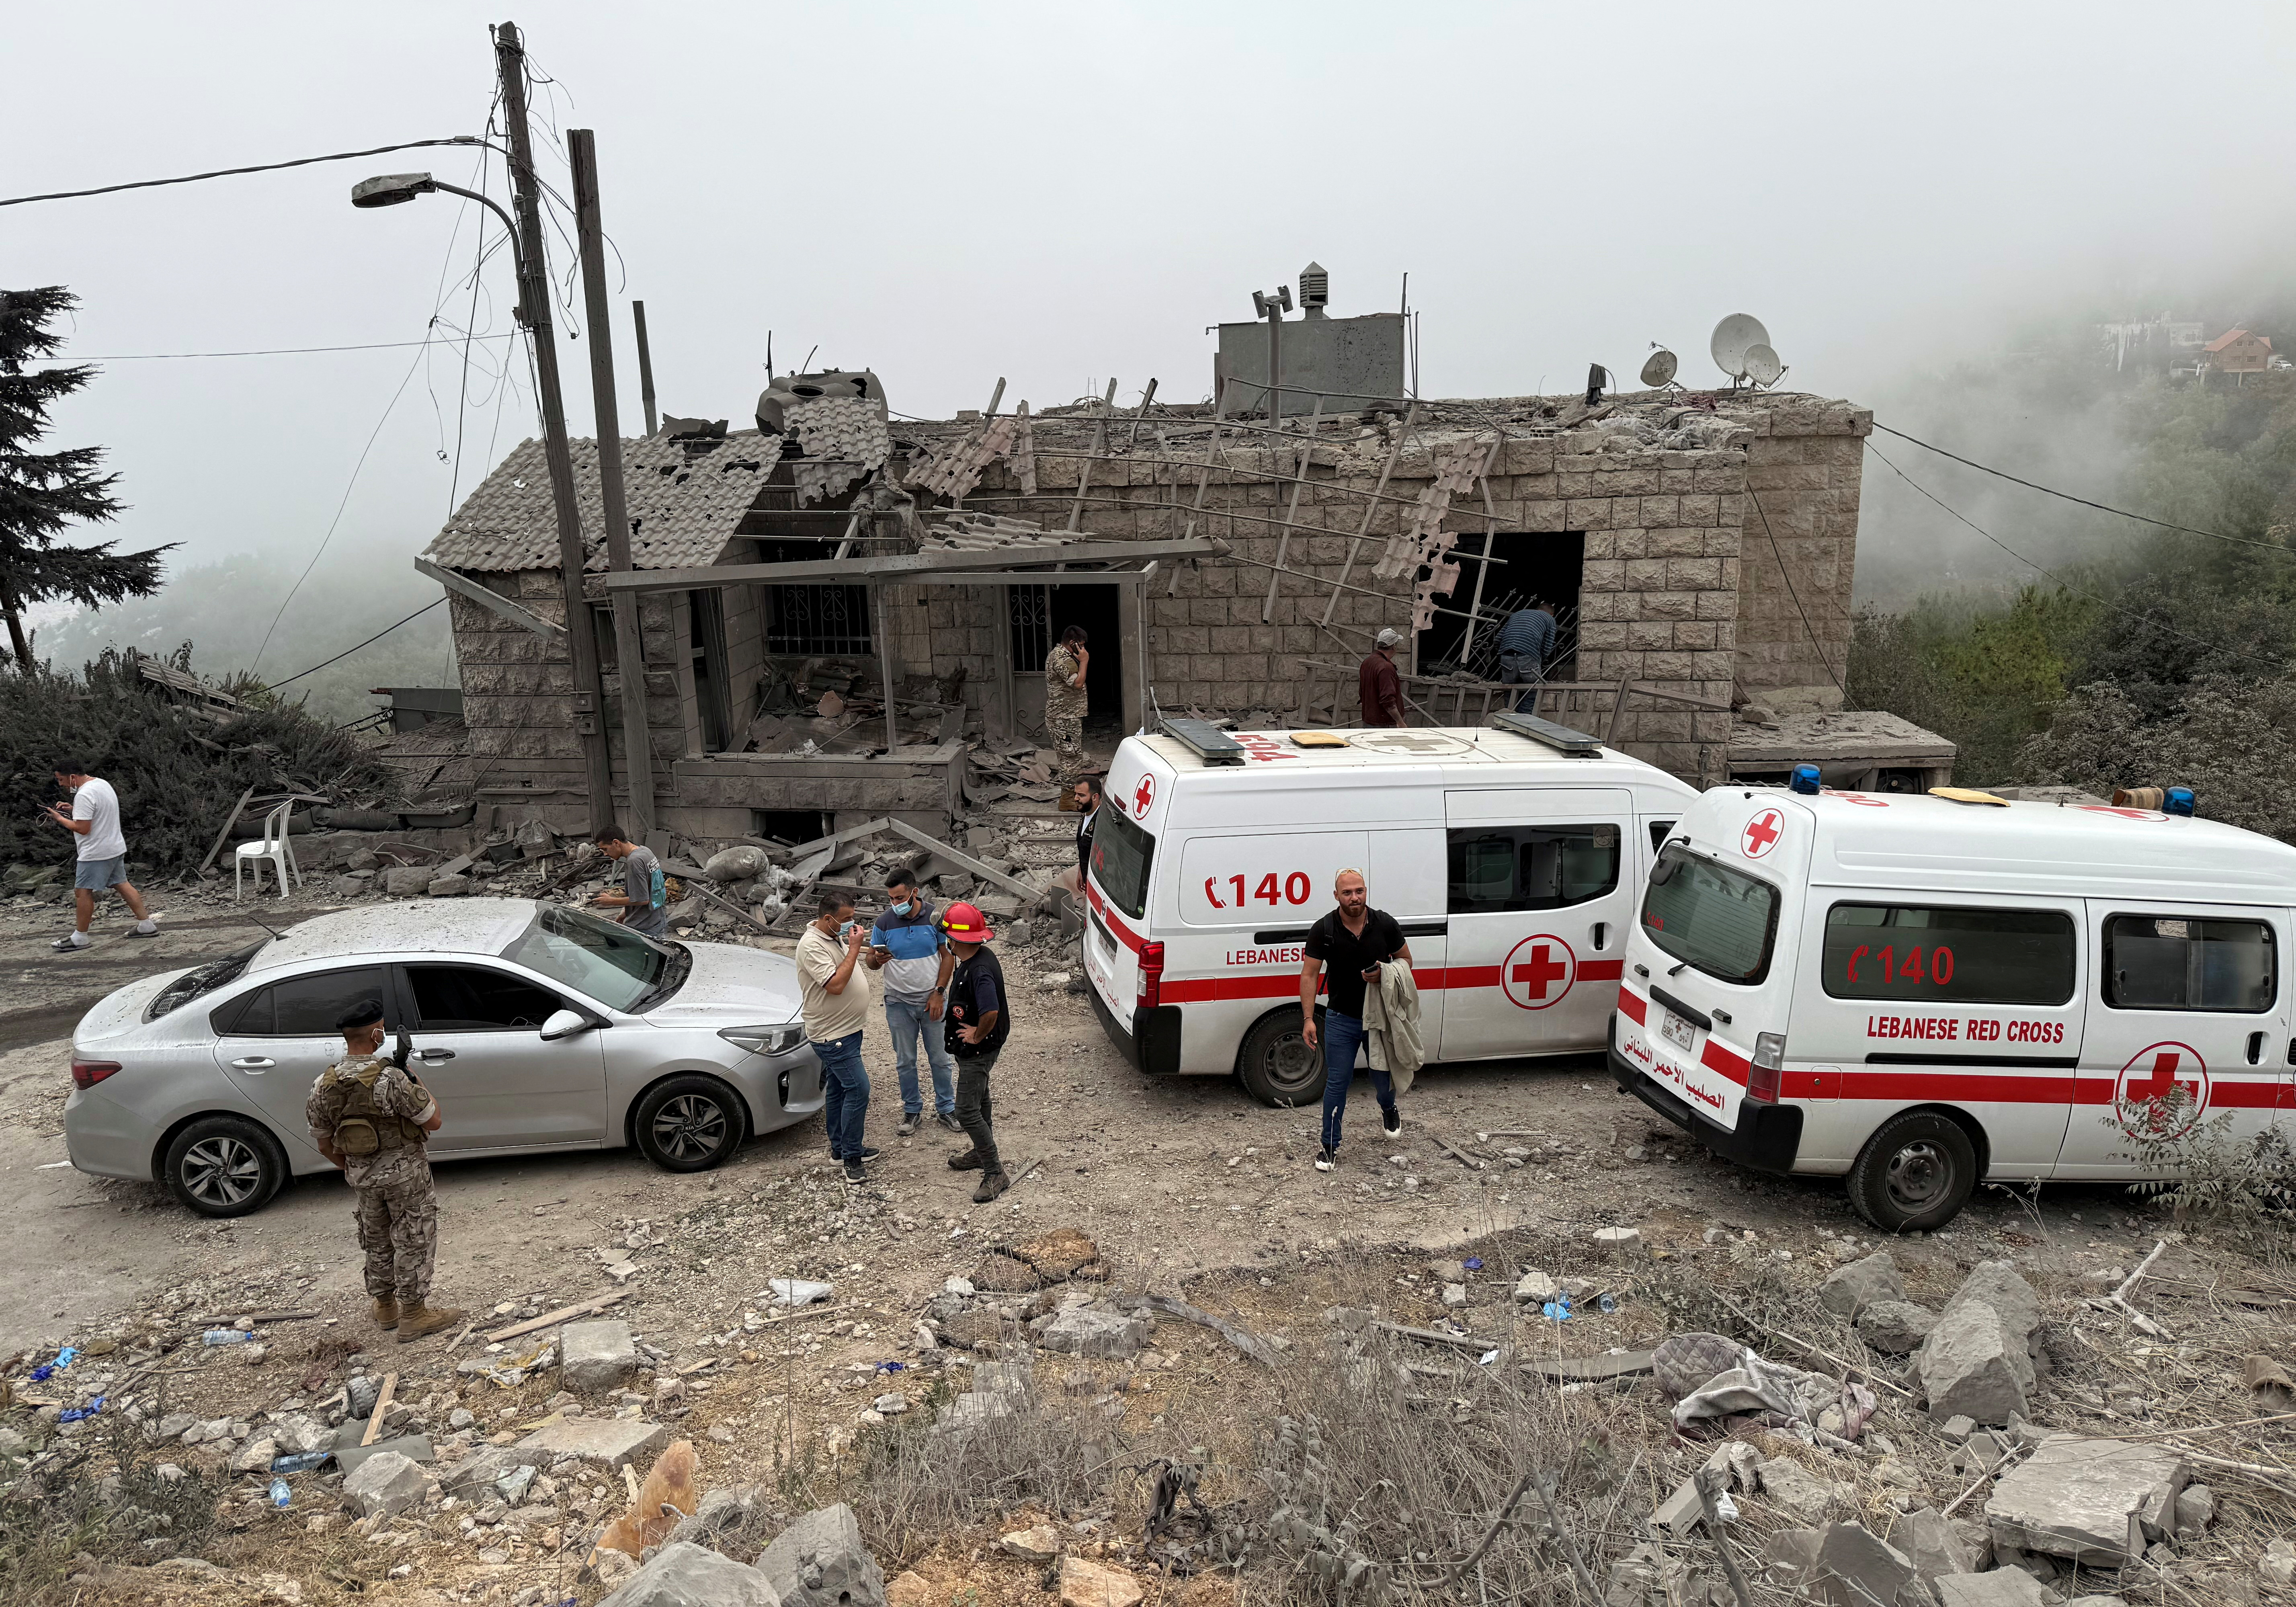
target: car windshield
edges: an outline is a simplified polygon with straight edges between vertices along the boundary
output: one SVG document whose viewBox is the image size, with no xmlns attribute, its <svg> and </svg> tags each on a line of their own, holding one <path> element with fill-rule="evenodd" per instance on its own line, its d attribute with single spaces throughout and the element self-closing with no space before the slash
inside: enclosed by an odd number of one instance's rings
<svg viewBox="0 0 2296 1607">
<path fill-rule="evenodd" d="M 500 956 L 603 1003 L 616 1012 L 630 1013 L 652 995 L 680 957 L 677 950 L 583 911 L 541 904 L 533 923 Z"/>
<path fill-rule="evenodd" d="M 1717 979 L 1734 983 L 1759 984 L 1767 974 L 1776 927 L 1779 897 L 1775 886 L 1688 851 L 1679 844 L 1669 844 L 1661 853 L 1652 871 L 1641 916 L 1644 931 L 1664 952 Z"/>
<path fill-rule="evenodd" d="M 226 956 L 195 968 L 171 982 L 153 998 L 145 1012 L 145 1021 L 155 1020 L 239 978 L 256 954 L 274 939 L 266 937 Z"/>
</svg>

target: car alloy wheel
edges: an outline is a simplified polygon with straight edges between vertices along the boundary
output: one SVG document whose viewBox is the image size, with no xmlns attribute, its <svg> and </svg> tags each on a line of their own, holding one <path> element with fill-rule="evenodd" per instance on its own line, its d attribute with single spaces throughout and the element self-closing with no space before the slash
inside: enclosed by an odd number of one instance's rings
<svg viewBox="0 0 2296 1607">
<path fill-rule="evenodd" d="M 177 1167 L 185 1190 L 203 1205 L 219 1211 L 236 1210 L 249 1204 L 262 1190 L 265 1179 L 262 1159 L 251 1144 L 226 1133 L 204 1138 L 186 1149 Z"/>
<path fill-rule="evenodd" d="M 656 1149 L 674 1161 L 691 1164 L 703 1160 L 724 1144 L 728 1124 L 726 1111 L 716 1099 L 695 1094 L 681 1094 L 666 1102 L 654 1114 L 651 1127 Z"/>
</svg>

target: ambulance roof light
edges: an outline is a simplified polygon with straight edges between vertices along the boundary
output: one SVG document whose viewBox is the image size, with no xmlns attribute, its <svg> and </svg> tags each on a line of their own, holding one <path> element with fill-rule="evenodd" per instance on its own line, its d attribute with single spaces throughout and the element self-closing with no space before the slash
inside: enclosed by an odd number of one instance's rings
<svg viewBox="0 0 2296 1607">
<path fill-rule="evenodd" d="M 1794 793 L 1815 796 L 1821 792 L 1820 767 L 1811 763 L 1802 763 L 1794 766 L 1790 781 L 1790 788 Z"/>
<path fill-rule="evenodd" d="M 1598 757 L 1602 747 L 1599 738 L 1535 716 L 1511 710 L 1501 710 L 1491 715 L 1492 722 L 1499 727 L 1553 747 L 1569 757 Z"/>
<path fill-rule="evenodd" d="M 1208 766 L 1241 765 L 1246 762 L 1246 753 L 1242 745 L 1209 721 L 1182 717 L 1167 717 L 1161 722 L 1164 731 L 1193 752 Z"/>
<path fill-rule="evenodd" d="M 2192 818 L 2195 813 L 2196 799 L 2192 788 L 2173 786 L 2166 789 L 2161 807 L 2165 814 Z"/>
</svg>

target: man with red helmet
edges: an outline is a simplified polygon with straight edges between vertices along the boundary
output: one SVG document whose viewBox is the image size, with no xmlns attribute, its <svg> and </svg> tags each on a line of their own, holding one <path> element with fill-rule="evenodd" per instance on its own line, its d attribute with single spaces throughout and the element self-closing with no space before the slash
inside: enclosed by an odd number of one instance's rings
<svg viewBox="0 0 2296 1607">
<path fill-rule="evenodd" d="M 1010 1186 L 993 1138 L 989 1077 L 1010 1030 L 1011 1011 L 1000 964 L 988 946 L 993 936 L 981 912 L 971 903 L 959 901 L 949 905 L 939 924 L 958 958 L 947 994 L 945 1018 L 946 1041 L 957 1070 L 955 1117 L 972 1143 L 970 1151 L 948 1158 L 951 1169 L 982 1171 L 982 1179 L 972 1197 L 976 1203 L 991 1202 Z"/>
</svg>

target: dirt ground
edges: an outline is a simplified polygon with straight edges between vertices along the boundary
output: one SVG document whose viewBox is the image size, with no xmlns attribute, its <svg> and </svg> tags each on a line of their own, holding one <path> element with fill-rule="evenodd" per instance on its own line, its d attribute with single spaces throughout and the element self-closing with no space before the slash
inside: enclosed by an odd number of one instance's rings
<svg viewBox="0 0 2296 1607">
<path fill-rule="evenodd" d="M 1048 944 L 1007 953 L 1017 1023 L 996 1073 L 999 1137 L 1018 1185 L 992 1207 L 971 1203 L 972 1177 L 943 1164 L 962 1137 L 931 1126 L 898 1140 L 897 1086 L 881 1032 L 864 1040 L 874 1086 L 868 1136 L 884 1152 L 865 1187 L 844 1185 L 814 1123 L 755 1140 L 718 1172 L 673 1177 L 624 1152 L 441 1166 L 439 1298 L 497 1322 L 612 1291 L 660 1377 L 692 1378 L 677 1432 L 694 1436 L 704 1487 L 767 1475 L 809 1445 L 841 1445 L 882 1389 L 925 1390 L 937 1359 L 916 1351 L 916 1315 L 947 1281 L 978 1267 L 985 1250 L 1062 1226 L 1082 1230 L 1124 1287 L 1181 1294 L 1306 1341 L 1335 1301 L 1375 1302 L 1398 1322 L 1431 1323 L 1445 1314 L 1427 1259 L 1476 1244 L 1536 1242 L 1547 1270 L 1620 1295 L 1615 1315 L 1587 1305 L 1563 1328 L 1507 1300 L 1513 1264 L 1476 1275 L 1464 1321 L 1570 1355 L 1656 1342 L 1672 1320 L 1647 1292 L 1652 1275 L 1767 1265 L 1808 1277 L 1876 1244 L 1833 1181 L 1761 1179 L 1712 1159 L 1616 1092 L 1593 1058 L 1434 1070 L 1406 1097 L 1404 1137 L 1382 1141 L 1367 1087 L 1358 1086 L 1341 1168 L 1316 1173 L 1316 1112 L 1259 1107 L 1229 1079 L 1144 1080 L 1108 1045 L 1085 998 L 1047 979 L 1073 963 Z M 250 1417 L 340 1386 L 348 1368 L 394 1369 L 435 1435 L 452 1403 L 474 1411 L 480 1437 L 545 1416 L 550 1374 L 505 1391 L 452 1370 L 464 1358 L 513 1359 L 523 1345 L 389 1343 L 368 1324 L 347 1191 L 337 1178 L 300 1179 L 262 1213 L 228 1224 L 193 1218 L 156 1186 L 89 1179 L 61 1166 L 69 1047 L 57 1025 L 128 977 L 226 952 L 259 935 L 246 914 L 160 894 L 164 938 L 131 946 L 114 917 L 87 954 L 51 956 L 53 910 L 0 909 L 0 965 L 16 977 L 15 1007 L 0 1024 L 0 1356 L 76 1341 L 160 1354 L 119 1379 L 151 1411 Z M 341 1601 L 401 1565 L 406 1583 L 469 1601 L 592 1599 L 560 1549 L 620 1505 L 619 1491 L 570 1486 L 549 1531 L 385 1550 L 341 1533 L 316 1486 L 275 1513 L 242 1477 L 209 1554 L 242 1569 L 278 1569 Z M 2039 1286 L 2093 1291 L 2137 1264 L 2163 1221 L 2118 1189 L 2066 1187 L 2040 1194 L 1986 1191 L 1948 1231 L 1890 1246 L 1916 1298 L 1940 1300 L 1978 1259 L 2007 1258 Z M 1167 1320 L 1156 1344 L 1173 1376 L 1127 1368 L 1111 1383 L 1079 1362 L 1070 1389 L 1148 1391 L 1126 1421 L 1145 1442 L 1228 1431 L 1254 1418 L 1249 1368 L 1214 1335 Z M 215 1319 L 286 1308 L 321 1315 L 265 1327 L 266 1357 L 199 1347 L 197 1329 Z M 820 1317 L 776 1318 L 766 1280 L 791 1275 L 830 1282 L 836 1293 Z M 912 1560 L 939 1578 L 985 1578 L 980 1536 L 952 1535 Z M 1592 1245 L 1594 1228 L 1639 1227 L 1644 1242 L 1626 1255 Z M 1487 1158 L 1473 1168 L 1436 1147 L 1437 1134 Z"/>
</svg>

